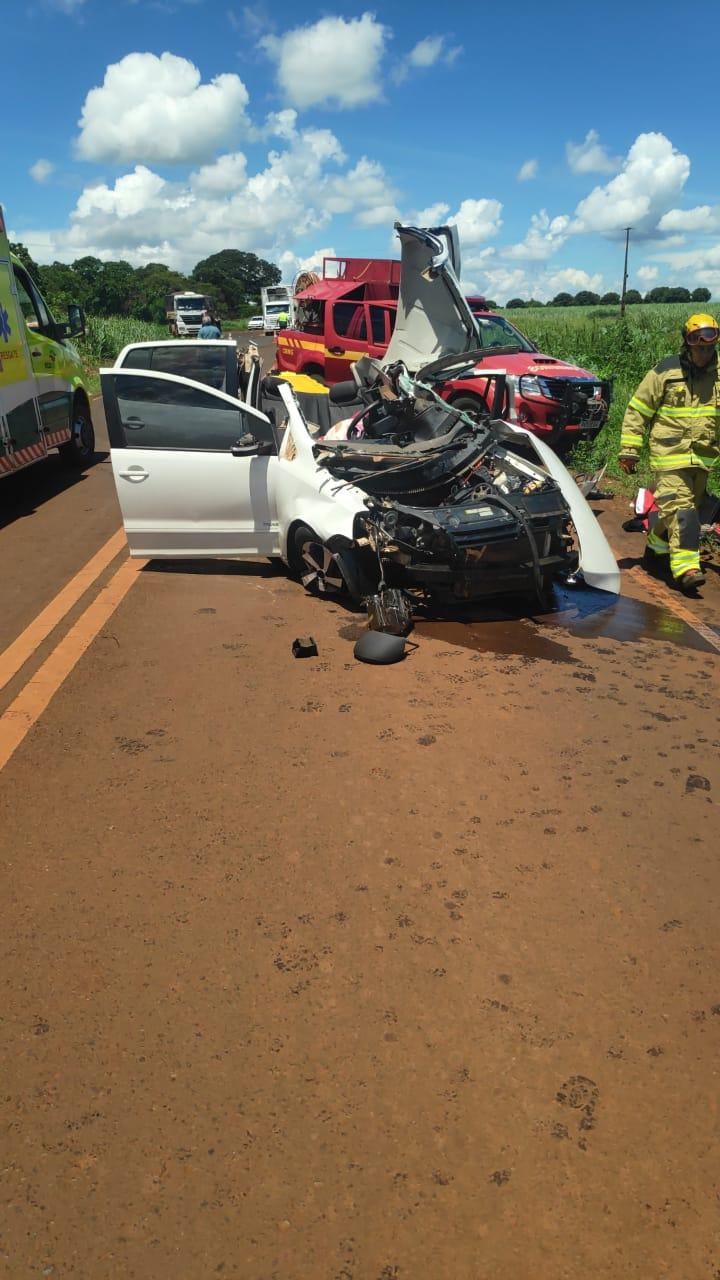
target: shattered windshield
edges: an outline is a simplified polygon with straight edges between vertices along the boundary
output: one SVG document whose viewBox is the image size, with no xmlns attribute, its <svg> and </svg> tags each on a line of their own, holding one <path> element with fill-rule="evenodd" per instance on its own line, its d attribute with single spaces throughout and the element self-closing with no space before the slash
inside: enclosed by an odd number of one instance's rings
<svg viewBox="0 0 720 1280">
<path fill-rule="evenodd" d="M 519 351 L 532 352 L 534 349 L 530 342 L 526 339 L 507 321 L 499 315 L 474 315 L 479 331 L 481 348 L 488 348 L 516 346 Z"/>
</svg>

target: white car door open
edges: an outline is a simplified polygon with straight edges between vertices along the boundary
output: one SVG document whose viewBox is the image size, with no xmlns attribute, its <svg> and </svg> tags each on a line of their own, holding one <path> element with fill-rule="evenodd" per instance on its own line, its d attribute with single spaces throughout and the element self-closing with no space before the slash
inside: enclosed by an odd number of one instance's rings
<svg viewBox="0 0 720 1280">
<path fill-rule="evenodd" d="M 277 556 L 280 546 L 274 487 L 277 462 L 274 433 L 267 417 L 225 393 L 189 379 L 140 369 L 114 369 L 100 370 L 114 478 L 131 555 L 153 557 Z M 251 444 L 232 452 L 240 438 L 250 435 L 259 443 L 257 449 Z"/>
</svg>

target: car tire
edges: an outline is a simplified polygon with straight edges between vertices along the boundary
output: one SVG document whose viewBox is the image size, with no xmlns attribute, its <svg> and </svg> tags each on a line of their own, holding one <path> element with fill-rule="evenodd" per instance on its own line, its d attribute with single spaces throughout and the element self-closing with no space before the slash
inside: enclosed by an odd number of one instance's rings
<svg viewBox="0 0 720 1280">
<path fill-rule="evenodd" d="M 311 528 L 303 524 L 295 527 L 292 537 L 292 565 L 308 593 L 316 596 L 335 595 L 340 594 L 348 588 L 340 565 L 333 553 Z"/>
<path fill-rule="evenodd" d="M 555 580 L 553 575 L 542 575 L 542 586 L 536 586 L 533 593 L 535 606 L 542 614 L 547 614 L 553 612 L 555 607 L 554 582 Z"/>
<path fill-rule="evenodd" d="M 320 366 L 316 364 L 311 364 L 304 367 L 300 372 L 308 376 L 313 378 L 321 384 L 326 386 L 326 379 L 324 369 Z"/>
<path fill-rule="evenodd" d="M 73 409 L 73 420 L 71 430 L 71 440 L 59 447 L 59 455 L 63 463 L 78 469 L 82 469 L 90 465 L 94 457 L 95 451 L 95 434 L 89 407 L 80 400 L 76 400 Z"/>
<path fill-rule="evenodd" d="M 450 406 L 469 413 L 479 413 L 484 416 L 490 411 L 484 397 L 470 393 L 465 393 L 456 396 L 449 402 Z"/>
</svg>

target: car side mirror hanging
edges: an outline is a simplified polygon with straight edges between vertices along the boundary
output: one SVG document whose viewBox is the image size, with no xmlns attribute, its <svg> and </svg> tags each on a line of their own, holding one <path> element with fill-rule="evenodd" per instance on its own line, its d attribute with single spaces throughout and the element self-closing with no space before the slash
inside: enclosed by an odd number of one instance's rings
<svg viewBox="0 0 720 1280">
<path fill-rule="evenodd" d="M 237 457 L 258 456 L 262 456 L 274 453 L 274 444 L 270 441 L 257 440 L 251 433 L 246 433 L 235 442 L 231 449 L 232 456 Z"/>
<path fill-rule="evenodd" d="M 68 307 L 68 320 L 66 328 L 70 337 L 81 337 L 85 335 L 85 317 L 82 308 L 76 304 L 70 304 Z"/>
</svg>

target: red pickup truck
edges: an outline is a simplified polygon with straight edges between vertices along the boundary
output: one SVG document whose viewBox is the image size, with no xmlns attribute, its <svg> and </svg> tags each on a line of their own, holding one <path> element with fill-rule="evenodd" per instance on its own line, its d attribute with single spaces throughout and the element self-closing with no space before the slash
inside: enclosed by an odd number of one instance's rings
<svg viewBox="0 0 720 1280">
<path fill-rule="evenodd" d="M 506 376 L 506 400 L 503 416 L 545 438 L 552 446 L 568 449 L 581 437 L 595 436 L 607 419 L 612 384 L 583 369 L 539 352 L 537 346 L 502 316 L 489 310 L 483 298 L 467 298 L 478 332 L 477 346 L 485 352 L 468 376 L 447 381 L 442 394 L 447 401 L 463 408 L 485 407 L 489 381 L 483 370 L 503 371 Z M 394 260 L 325 258 L 322 280 L 296 296 L 296 325 L 277 335 L 277 368 L 282 372 L 303 372 L 332 384 L 349 378 L 351 363 L 366 355 L 383 360 L 395 327 L 401 263 Z"/>
</svg>

